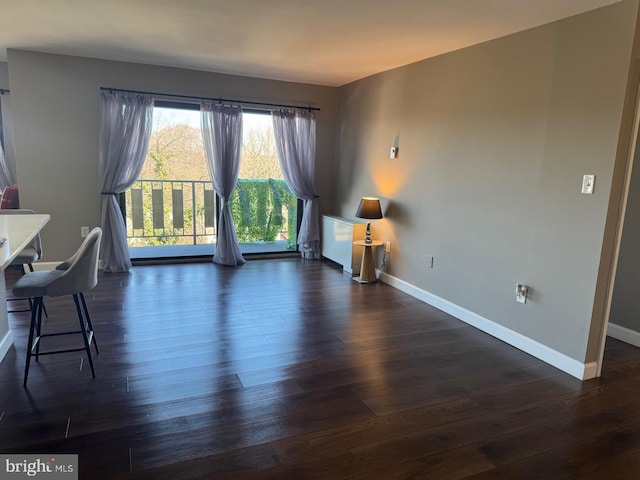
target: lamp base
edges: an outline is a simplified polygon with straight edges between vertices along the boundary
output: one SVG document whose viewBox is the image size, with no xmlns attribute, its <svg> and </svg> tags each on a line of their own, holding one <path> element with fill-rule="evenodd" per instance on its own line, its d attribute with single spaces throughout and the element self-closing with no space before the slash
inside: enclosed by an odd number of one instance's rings
<svg viewBox="0 0 640 480">
<path fill-rule="evenodd" d="M 370 222 L 367 222 L 365 237 L 365 238 L 364 242 L 367 244 L 371 244 L 372 242 L 370 224 Z"/>
<path fill-rule="evenodd" d="M 362 284 L 377 283 L 379 280 L 377 278 L 373 280 L 363 280 L 359 277 L 352 277 L 352 280 L 360 284 Z"/>
<path fill-rule="evenodd" d="M 365 242 L 360 242 L 360 246 L 364 244 L 364 249 L 361 263 L 360 274 L 358 277 L 352 277 L 355 282 L 362 283 L 374 283 L 378 281 L 376 273 L 374 257 L 374 248 L 382 243 L 380 242 L 369 244 Z"/>
</svg>

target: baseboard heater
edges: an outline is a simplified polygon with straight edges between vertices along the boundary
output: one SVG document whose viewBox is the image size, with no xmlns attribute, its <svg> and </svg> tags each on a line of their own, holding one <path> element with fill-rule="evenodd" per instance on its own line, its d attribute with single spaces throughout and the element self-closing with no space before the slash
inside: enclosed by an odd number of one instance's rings
<svg viewBox="0 0 640 480">
<path fill-rule="evenodd" d="M 324 215 L 322 218 L 322 234 L 321 247 L 323 257 L 341 265 L 344 271 L 352 276 L 360 274 L 360 268 L 363 250 L 361 247 L 354 247 L 353 242 L 364 239 L 365 234 L 366 224 L 359 221 L 341 217 Z"/>
</svg>

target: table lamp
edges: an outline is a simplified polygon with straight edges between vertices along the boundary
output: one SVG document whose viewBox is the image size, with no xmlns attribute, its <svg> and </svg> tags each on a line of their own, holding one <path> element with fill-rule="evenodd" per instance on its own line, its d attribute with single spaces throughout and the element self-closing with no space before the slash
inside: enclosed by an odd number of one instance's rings
<svg viewBox="0 0 640 480">
<path fill-rule="evenodd" d="M 372 243 L 370 227 L 370 220 L 383 218 L 379 199 L 375 197 L 363 197 L 361 200 L 356 213 L 356 217 L 360 218 L 367 219 L 365 242 L 367 245 Z"/>
</svg>

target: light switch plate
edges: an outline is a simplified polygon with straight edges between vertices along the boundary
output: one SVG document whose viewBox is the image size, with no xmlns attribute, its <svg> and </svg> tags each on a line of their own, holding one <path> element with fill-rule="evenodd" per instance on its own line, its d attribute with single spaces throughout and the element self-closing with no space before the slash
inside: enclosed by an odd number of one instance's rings
<svg viewBox="0 0 640 480">
<path fill-rule="evenodd" d="M 390 152 L 390 158 L 393 159 L 397 157 L 398 149 L 398 147 L 391 147 Z"/>
<path fill-rule="evenodd" d="M 586 194 L 593 194 L 595 181 L 595 175 L 584 175 L 583 177 L 582 188 L 581 193 Z"/>
</svg>

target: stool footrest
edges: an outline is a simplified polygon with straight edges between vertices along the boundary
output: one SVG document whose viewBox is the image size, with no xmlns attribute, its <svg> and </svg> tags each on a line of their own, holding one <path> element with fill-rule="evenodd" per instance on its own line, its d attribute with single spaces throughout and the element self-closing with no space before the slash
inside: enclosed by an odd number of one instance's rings
<svg viewBox="0 0 640 480">
<path fill-rule="evenodd" d="M 41 352 L 37 353 L 37 354 L 32 351 L 33 356 L 39 356 L 57 354 L 75 352 L 82 351 L 86 351 L 86 349 L 84 348 L 74 348 L 76 349 L 59 350 L 55 351 Z"/>
<path fill-rule="evenodd" d="M 59 332 L 56 333 L 44 334 L 36 336 L 32 344 L 31 350 L 32 354 L 38 356 L 42 355 L 46 355 L 56 353 L 63 353 L 79 351 L 86 351 L 86 348 L 80 348 L 65 350 L 45 352 L 45 353 L 36 351 L 36 348 L 41 339 L 45 337 L 50 337 L 66 335 L 73 334 L 80 334 L 84 333 L 80 330 L 77 331 Z M 87 339 L 89 344 L 92 343 L 94 331 L 87 331 Z"/>
</svg>

